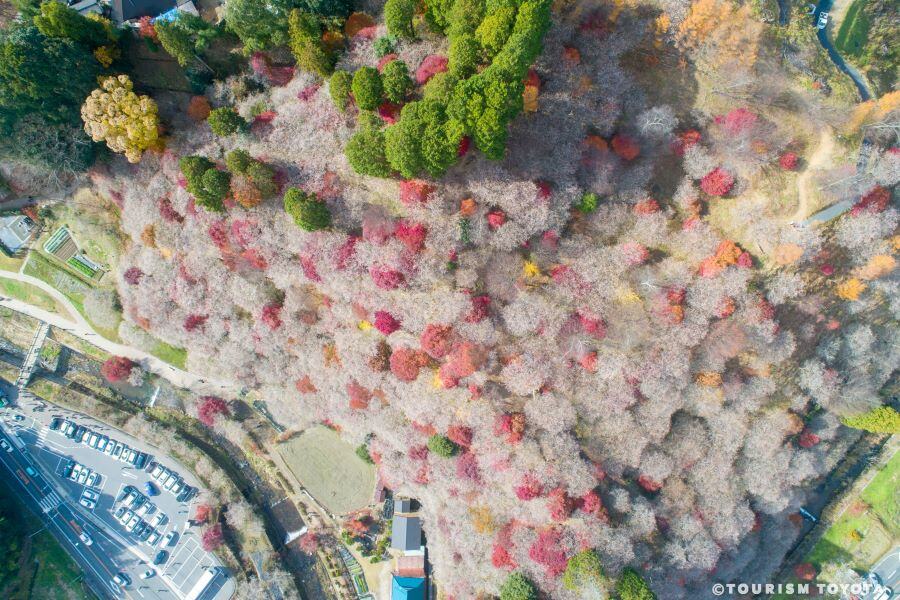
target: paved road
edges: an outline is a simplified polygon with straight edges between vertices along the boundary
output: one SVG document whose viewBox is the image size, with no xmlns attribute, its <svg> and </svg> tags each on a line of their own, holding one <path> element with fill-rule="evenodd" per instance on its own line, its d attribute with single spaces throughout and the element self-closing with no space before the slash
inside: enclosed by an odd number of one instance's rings
<svg viewBox="0 0 900 600">
<path fill-rule="evenodd" d="M 879 561 L 873 566 L 872 571 L 880 576 L 884 586 L 892 588 L 895 594 L 900 590 L 900 546 L 896 546 Z M 874 597 L 874 594 L 870 594 L 862 600 L 868 600 Z"/>
<path fill-rule="evenodd" d="M 192 391 L 201 395 L 229 393 L 237 395 L 239 388 L 227 382 L 211 382 L 197 375 L 180 369 L 148 353 L 135 348 L 110 341 L 97 333 L 63 294 L 51 286 L 40 280 L 23 274 L 0 270 L 0 278 L 10 279 L 34 285 L 46 292 L 62 303 L 75 318 L 74 322 L 61 315 L 52 313 L 15 299 L 0 296 L 0 305 L 17 311 L 48 323 L 82 339 L 114 355 L 127 357 L 139 363 L 145 369 L 165 378 L 178 386 Z"/>
<path fill-rule="evenodd" d="M 35 486 L 31 499 L 50 526 L 61 530 L 56 536 L 69 535 L 69 543 L 64 545 L 90 578 L 91 587 L 105 598 L 132 598 L 136 600 L 176 600 L 185 596 L 208 567 L 222 567 L 216 558 L 200 548 L 199 533 L 188 527 L 189 506 L 178 502 L 171 493 L 164 491 L 150 499 L 157 507 L 146 519 L 159 512 L 166 513 L 166 518 L 160 526 L 162 533 L 174 530 L 179 533 L 175 546 L 166 548 L 170 555 L 164 565 L 155 567 L 157 574 L 144 581 L 139 575 L 148 569 L 157 550 L 128 533 L 112 516 L 111 511 L 115 499 L 126 483 L 141 489 L 150 476 L 85 445 L 76 443 L 57 432 L 52 432 L 45 426 L 53 416 L 61 416 L 149 454 L 160 454 L 156 450 L 124 433 L 83 415 L 53 406 L 35 398 L 17 397 L 15 388 L 7 384 L 2 387 L 17 405 L 15 409 L 3 409 L 0 425 L 14 449 L 11 453 L 0 452 L 8 478 L 15 479 L 21 487 Z M 100 473 L 102 478 L 95 488 L 101 494 L 97 506 L 90 511 L 77 503 L 84 487 L 64 478 L 61 473 L 64 463 L 74 460 Z M 234 580 L 220 580 L 204 597 L 210 600 L 228 600 L 234 593 Z M 183 467 L 163 456 L 156 459 L 175 470 L 192 485 L 198 486 L 198 481 Z M 131 578 L 132 586 L 125 590 L 113 588 L 109 582 L 117 571 L 123 571 Z M 87 547 L 77 537 L 82 530 L 88 531 L 94 543 Z M 25 465 L 35 470 L 35 475 L 29 476 L 25 471 Z M 13 420 L 13 414 L 22 414 L 22 420 Z"/>
<path fill-rule="evenodd" d="M 827 28 L 817 30 L 817 37 L 820 43 L 826 51 L 832 61 L 839 69 L 850 77 L 853 81 L 858 90 L 863 102 L 870 100 L 872 96 L 864 79 L 855 68 L 846 63 L 843 57 L 839 54 L 828 36 Z M 813 23 L 817 23 L 820 12 L 830 12 L 834 0 L 820 0 L 813 15 Z"/>
</svg>

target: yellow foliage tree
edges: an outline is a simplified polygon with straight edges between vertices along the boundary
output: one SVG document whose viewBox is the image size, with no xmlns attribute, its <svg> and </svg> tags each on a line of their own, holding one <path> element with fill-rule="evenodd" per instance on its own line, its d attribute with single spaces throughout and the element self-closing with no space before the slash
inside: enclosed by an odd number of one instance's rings
<svg viewBox="0 0 900 600">
<path fill-rule="evenodd" d="M 112 151 L 123 153 L 130 163 L 139 163 L 143 151 L 156 145 L 159 141 L 157 104 L 148 96 L 140 96 L 133 91 L 133 85 L 127 74 L 102 79 L 100 88 L 94 90 L 82 106 L 81 113 L 87 134 L 96 142 L 104 141 Z"/>
<path fill-rule="evenodd" d="M 121 54 L 118 48 L 112 45 L 108 45 L 106 46 L 100 46 L 93 51 L 93 54 L 97 61 L 105 68 L 109 68 L 110 66 Z"/>
<path fill-rule="evenodd" d="M 473 527 L 478 534 L 492 534 L 497 528 L 493 515 L 488 507 L 479 505 L 468 508 Z"/>
<path fill-rule="evenodd" d="M 876 255 L 871 258 L 866 265 L 857 270 L 857 276 L 865 280 L 870 280 L 879 278 L 889 273 L 895 269 L 896 265 L 896 261 L 891 255 Z"/>
<path fill-rule="evenodd" d="M 732 64 L 738 64 L 744 67 L 752 67 L 758 56 L 762 25 L 753 18 L 749 4 L 736 9 L 731 2 L 723 0 L 696 0 L 691 6 L 689 14 L 679 26 L 677 38 L 682 47 L 694 51 L 696 56 L 714 67 L 720 67 Z"/>
<path fill-rule="evenodd" d="M 836 293 L 840 298 L 851 301 L 857 300 L 861 294 L 866 289 L 867 285 L 855 278 L 852 278 L 838 285 L 836 289 Z"/>
</svg>

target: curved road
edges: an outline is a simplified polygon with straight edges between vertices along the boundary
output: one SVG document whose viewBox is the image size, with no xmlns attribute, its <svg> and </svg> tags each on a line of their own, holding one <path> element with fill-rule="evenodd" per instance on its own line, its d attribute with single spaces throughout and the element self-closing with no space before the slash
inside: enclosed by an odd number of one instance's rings
<svg viewBox="0 0 900 600">
<path fill-rule="evenodd" d="M 48 323 L 86 341 L 114 355 L 127 357 L 139 363 L 143 368 L 169 380 L 174 384 L 200 394 L 213 394 L 228 391 L 236 393 L 240 390 L 236 385 L 219 382 L 211 382 L 187 371 L 182 370 L 144 351 L 108 340 L 96 332 L 65 295 L 45 282 L 32 276 L 21 273 L 0 270 L 0 277 L 26 283 L 42 290 L 59 302 L 70 314 L 74 322 L 65 316 L 53 313 L 36 307 L 19 300 L 0 296 L 0 306 L 4 306 Z"/>
<path fill-rule="evenodd" d="M 826 51 L 832 61 L 838 68 L 852 79 L 858 90 L 863 102 L 870 100 L 872 96 L 863 77 L 859 73 L 856 69 L 846 63 L 842 56 L 836 50 L 827 33 L 827 28 L 817 30 L 817 37 L 820 43 Z M 820 0 L 812 17 L 814 24 L 817 23 L 820 13 L 830 11 L 833 4 L 833 0 Z"/>
</svg>

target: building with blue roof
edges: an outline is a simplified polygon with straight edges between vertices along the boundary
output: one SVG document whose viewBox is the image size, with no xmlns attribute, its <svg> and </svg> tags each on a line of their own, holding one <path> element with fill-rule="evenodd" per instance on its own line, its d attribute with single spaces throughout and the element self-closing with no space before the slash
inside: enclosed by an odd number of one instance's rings
<svg viewBox="0 0 900 600">
<path fill-rule="evenodd" d="M 391 593 L 391 600 L 426 600 L 426 579 L 421 577 L 401 577 L 394 575 L 392 580 Z"/>
</svg>

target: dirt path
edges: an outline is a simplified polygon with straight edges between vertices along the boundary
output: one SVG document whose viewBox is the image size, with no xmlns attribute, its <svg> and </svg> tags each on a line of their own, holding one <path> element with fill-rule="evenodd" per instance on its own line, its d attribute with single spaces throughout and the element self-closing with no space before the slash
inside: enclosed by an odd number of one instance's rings
<svg viewBox="0 0 900 600">
<path fill-rule="evenodd" d="M 797 178 L 798 198 L 798 206 L 797 210 L 790 220 L 794 222 L 801 222 L 809 216 L 809 208 L 814 191 L 812 187 L 812 177 L 815 171 L 831 164 L 835 146 L 835 141 L 833 133 L 830 128 L 825 127 L 821 130 L 817 147 L 809 159 L 804 170 Z"/>
</svg>

